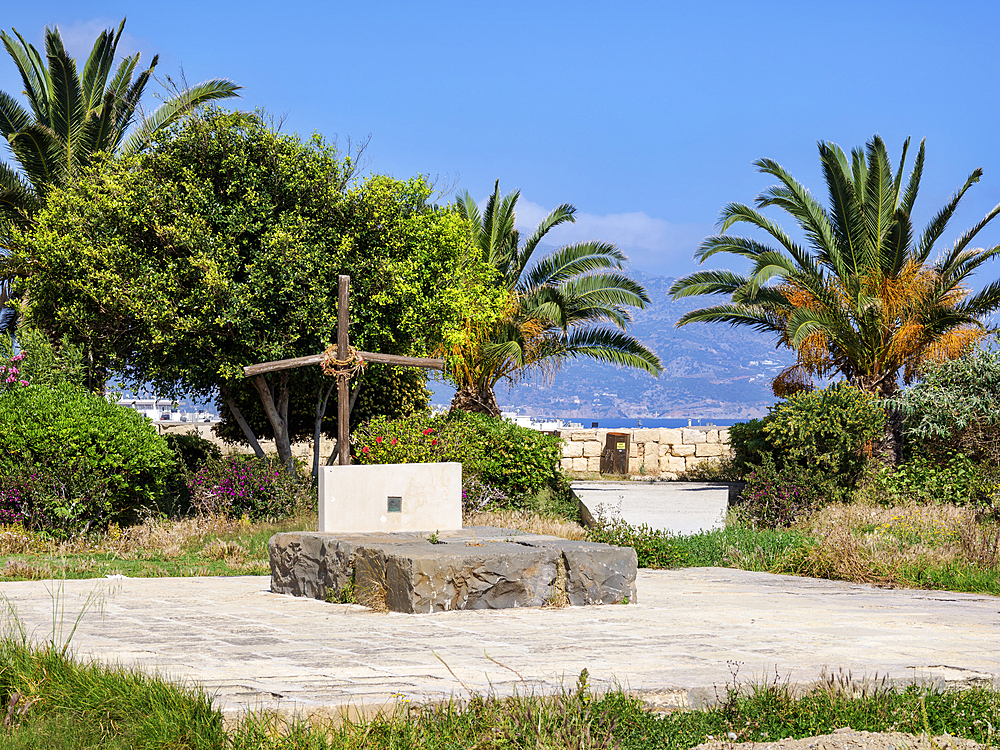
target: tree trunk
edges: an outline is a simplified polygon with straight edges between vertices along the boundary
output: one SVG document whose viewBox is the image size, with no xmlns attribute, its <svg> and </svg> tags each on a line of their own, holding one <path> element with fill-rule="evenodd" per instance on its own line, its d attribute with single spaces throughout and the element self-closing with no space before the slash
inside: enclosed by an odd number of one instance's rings
<svg viewBox="0 0 1000 750">
<path fill-rule="evenodd" d="M 456 393 L 451 403 L 450 411 L 453 412 L 457 410 L 497 417 L 502 416 L 498 405 L 492 388 L 487 386 L 481 389 L 474 386 L 463 386 Z"/>
<path fill-rule="evenodd" d="M 264 410 L 272 426 L 275 437 L 275 443 L 279 461 L 283 464 L 290 475 L 294 476 L 295 471 L 294 462 L 291 452 L 287 418 L 289 398 L 288 371 L 284 370 L 280 374 L 277 401 L 273 392 L 264 375 L 259 375 L 253 378 L 253 383 L 259 393 Z"/>
<path fill-rule="evenodd" d="M 265 454 L 252 430 L 246 421 L 236 402 L 227 388 L 220 386 L 220 392 L 223 397 L 233 416 L 236 420 L 248 442 L 253 449 L 257 458 L 264 458 Z"/>
<path fill-rule="evenodd" d="M 902 463 L 902 430 L 903 416 L 897 409 L 887 409 L 887 420 L 882 437 L 872 447 L 872 460 L 878 465 L 892 468 Z M 850 384 L 879 399 L 894 397 L 899 390 L 896 372 L 879 375 L 858 375 L 849 379 Z"/>
<path fill-rule="evenodd" d="M 318 484 L 318 479 L 320 463 L 320 444 L 322 436 L 322 422 L 326 412 L 329 398 L 333 390 L 336 385 L 336 381 L 330 382 L 328 386 L 326 380 L 321 380 L 318 387 L 314 426 L 313 456 L 312 471 L 312 480 L 314 485 Z"/>
</svg>

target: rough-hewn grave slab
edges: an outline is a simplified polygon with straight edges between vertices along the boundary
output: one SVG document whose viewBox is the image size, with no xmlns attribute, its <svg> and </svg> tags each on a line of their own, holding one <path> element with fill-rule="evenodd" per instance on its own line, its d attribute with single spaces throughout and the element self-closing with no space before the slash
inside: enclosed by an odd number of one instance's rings
<svg viewBox="0 0 1000 750">
<path fill-rule="evenodd" d="M 336 534 L 317 532 L 291 532 L 275 534 L 269 542 L 273 592 L 337 601 L 353 601 L 377 608 L 406 613 L 426 613 L 459 609 L 495 609 L 564 603 L 572 606 L 636 602 L 636 554 L 633 549 L 487 527 L 476 527 L 453 531 L 443 531 L 429 539 L 427 534 L 405 533 Z"/>
</svg>

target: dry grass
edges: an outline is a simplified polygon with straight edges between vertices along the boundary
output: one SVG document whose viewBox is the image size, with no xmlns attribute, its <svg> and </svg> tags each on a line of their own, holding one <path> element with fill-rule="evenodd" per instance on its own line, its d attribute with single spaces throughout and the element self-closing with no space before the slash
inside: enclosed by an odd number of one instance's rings
<svg viewBox="0 0 1000 750">
<path fill-rule="evenodd" d="M 231 519 L 220 516 L 198 516 L 176 520 L 152 518 L 130 527 L 121 527 L 113 523 L 102 534 L 95 533 L 64 541 L 57 541 L 15 525 L 0 525 L 0 578 L 29 579 L 60 577 L 100 577 L 114 573 L 142 577 L 165 576 L 264 574 L 268 568 L 267 539 L 275 532 L 316 527 L 316 513 L 304 513 L 275 523 L 269 522 L 252 523 L 246 519 Z"/>
<path fill-rule="evenodd" d="M 230 563 L 238 563 L 243 561 L 247 555 L 247 551 L 242 545 L 237 542 L 220 538 L 216 538 L 207 544 L 203 549 L 200 554 L 204 557 L 215 560 L 224 560 Z"/>
<path fill-rule="evenodd" d="M 938 569 L 956 565 L 973 565 L 988 569 L 1000 568 L 1000 523 L 979 523 L 975 509 L 950 505 L 921 505 L 883 506 L 861 502 L 829 505 L 801 522 L 798 527 L 819 542 L 786 563 L 798 573 L 812 576 L 886 585 L 906 585 L 900 574 L 901 569 Z"/>
<path fill-rule="evenodd" d="M 555 518 L 541 516 L 530 512 L 514 510 L 504 510 L 500 511 L 487 511 L 470 514 L 464 519 L 464 526 L 482 526 L 511 529 L 535 534 L 556 536 L 573 540 L 584 540 L 587 536 L 587 530 L 577 523 Z"/>
<path fill-rule="evenodd" d="M 43 580 L 50 579 L 55 577 L 55 569 L 51 566 L 45 564 L 41 565 L 36 565 L 13 559 L 9 559 L 0 570 L 0 577 L 7 577 L 31 580 Z"/>
</svg>

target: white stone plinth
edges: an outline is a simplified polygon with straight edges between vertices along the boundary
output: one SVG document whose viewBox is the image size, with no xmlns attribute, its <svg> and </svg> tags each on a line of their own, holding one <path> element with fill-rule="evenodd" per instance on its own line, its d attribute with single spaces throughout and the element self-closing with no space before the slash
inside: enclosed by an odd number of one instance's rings
<svg viewBox="0 0 1000 750">
<path fill-rule="evenodd" d="M 427 463 L 420 464 L 358 465 L 321 467 L 319 477 L 319 532 L 365 533 L 378 532 L 452 531 L 462 529 L 462 467 L 460 463 Z"/>
</svg>

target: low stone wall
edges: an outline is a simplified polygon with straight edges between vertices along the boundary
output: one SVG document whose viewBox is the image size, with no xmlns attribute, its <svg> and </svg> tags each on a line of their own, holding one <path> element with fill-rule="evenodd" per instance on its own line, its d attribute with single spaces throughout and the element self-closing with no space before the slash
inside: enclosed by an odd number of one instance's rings
<svg viewBox="0 0 1000 750">
<path fill-rule="evenodd" d="M 620 429 L 595 429 L 565 430 L 558 433 L 563 440 L 561 467 L 564 471 L 587 472 L 600 472 L 600 456 L 604 449 L 608 432 L 625 432 L 631 435 L 629 465 L 629 475 L 676 479 L 678 474 L 703 462 L 731 455 L 728 427 L 694 426 L 683 428 Z M 254 453 L 248 446 L 225 444 L 211 432 L 211 424 L 203 423 L 165 426 L 155 423 L 161 432 L 187 433 L 194 432 L 220 446 L 224 452 Z M 311 467 L 312 463 L 312 441 L 292 444 L 292 453 Z M 324 437 L 321 442 L 321 454 L 323 462 L 333 449 L 335 442 Z M 261 447 L 267 452 L 275 452 L 274 442 L 261 440 Z"/>
<path fill-rule="evenodd" d="M 703 463 L 731 455 L 728 428 L 707 426 L 680 428 L 563 430 L 559 434 L 563 441 L 562 470 L 580 472 L 599 472 L 608 432 L 631 434 L 629 453 L 629 475 L 676 479 L 679 473 Z"/>
</svg>

